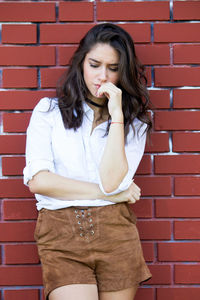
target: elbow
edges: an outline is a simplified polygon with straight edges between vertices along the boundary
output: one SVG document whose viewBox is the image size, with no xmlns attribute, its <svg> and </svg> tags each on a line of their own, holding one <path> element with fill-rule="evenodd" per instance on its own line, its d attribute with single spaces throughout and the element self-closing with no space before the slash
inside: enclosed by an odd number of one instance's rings
<svg viewBox="0 0 200 300">
<path fill-rule="evenodd" d="M 121 174 L 120 178 L 114 178 L 114 176 L 110 176 L 107 180 L 102 180 L 102 185 L 105 192 L 106 193 L 108 194 L 113 192 L 117 189 L 118 189 L 119 186 L 123 180 L 127 173 L 127 171 L 122 174 Z"/>
<path fill-rule="evenodd" d="M 28 183 L 29 189 L 31 193 L 36 194 L 42 194 L 43 190 L 44 190 L 44 186 L 43 181 L 44 183 L 43 177 L 41 175 L 42 172 L 40 172 L 33 176 L 33 177 Z"/>
<path fill-rule="evenodd" d="M 115 185 L 111 183 L 109 184 L 105 184 L 104 183 L 103 188 L 106 194 L 112 193 L 113 192 L 117 189 L 118 185 Z"/>
<path fill-rule="evenodd" d="M 108 194 L 114 192 L 119 186 L 123 180 L 126 175 L 128 171 L 128 164 L 126 164 L 119 172 L 113 173 L 113 170 L 112 172 L 108 172 L 105 176 L 105 174 L 101 174 L 101 178 L 102 186 L 105 192 L 106 193 Z"/>
<path fill-rule="evenodd" d="M 39 192 L 40 188 L 36 179 L 34 178 L 32 179 L 28 182 L 29 189 L 31 193 L 35 194 L 39 194 Z"/>
</svg>

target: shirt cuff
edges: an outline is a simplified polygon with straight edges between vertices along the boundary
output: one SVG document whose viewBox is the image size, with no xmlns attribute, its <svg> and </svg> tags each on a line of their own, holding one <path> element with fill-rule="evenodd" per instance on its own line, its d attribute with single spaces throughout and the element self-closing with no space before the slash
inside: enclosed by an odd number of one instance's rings
<svg viewBox="0 0 200 300">
<path fill-rule="evenodd" d="M 32 179 L 34 175 L 40 171 L 45 170 L 52 171 L 50 172 L 55 172 L 55 170 L 54 165 L 52 161 L 44 160 L 35 160 L 26 165 L 26 166 L 23 171 L 24 179 L 24 183 L 27 187 L 28 186 L 28 182 Z"/>
<path fill-rule="evenodd" d="M 103 194 L 107 196 L 114 195 L 126 190 L 127 190 L 132 183 L 133 181 L 132 177 L 132 173 L 133 172 L 129 171 L 128 172 L 118 187 L 113 191 L 109 193 L 105 192 L 105 191 L 102 184 L 100 177 L 99 180 L 99 187 Z"/>
</svg>

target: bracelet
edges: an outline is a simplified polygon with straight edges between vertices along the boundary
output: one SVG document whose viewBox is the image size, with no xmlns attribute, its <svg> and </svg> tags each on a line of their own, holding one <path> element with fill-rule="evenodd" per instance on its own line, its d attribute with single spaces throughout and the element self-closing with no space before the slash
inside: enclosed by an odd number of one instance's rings
<svg viewBox="0 0 200 300">
<path fill-rule="evenodd" d="M 122 122 L 111 122 L 111 124 L 115 124 L 116 123 L 121 124 L 125 124 Z"/>
</svg>

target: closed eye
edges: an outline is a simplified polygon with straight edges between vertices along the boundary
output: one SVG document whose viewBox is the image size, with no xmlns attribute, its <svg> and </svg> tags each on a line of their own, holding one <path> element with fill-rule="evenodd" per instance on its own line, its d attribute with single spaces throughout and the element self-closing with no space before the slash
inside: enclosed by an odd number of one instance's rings
<svg viewBox="0 0 200 300">
<path fill-rule="evenodd" d="M 100 67 L 98 65 L 90 64 L 91 67 L 95 68 Z"/>
<path fill-rule="evenodd" d="M 118 71 L 118 67 L 116 68 L 110 68 L 112 67 L 108 68 L 113 72 L 117 72 Z"/>
<path fill-rule="evenodd" d="M 118 71 L 118 67 L 109 67 L 109 70 L 113 72 L 117 72 Z M 99 66 L 100 65 L 91 64 L 89 65 L 93 68 L 98 68 Z"/>
</svg>

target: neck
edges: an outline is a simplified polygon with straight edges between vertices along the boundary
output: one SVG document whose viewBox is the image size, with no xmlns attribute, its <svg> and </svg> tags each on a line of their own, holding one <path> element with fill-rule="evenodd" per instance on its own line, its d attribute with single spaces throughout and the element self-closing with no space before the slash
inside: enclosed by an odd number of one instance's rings
<svg viewBox="0 0 200 300">
<path fill-rule="evenodd" d="M 98 118 L 102 119 L 102 117 L 106 119 L 107 119 L 108 113 L 107 106 L 107 102 L 105 98 L 105 100 L 103 99 L 97 99 L 100 101 L 94 101 L 97 100 L 91 97 L 87 98 L 86 97 L 85 101 L 88 105 L 94 112 L 94 119 L 100 119 Z"/>
<path fill-rule="evenodd" d="M 92 109 L 96 112 L 97 112 L 97 113 L 102 111 L 103 110 L 107 107 L 107 99 L 97 98 L 89 95 L 85 100 L 85 101 L 91 108 Z"/>
<path fill-rule="evenodd" d="M 100 104 L 88 98 L 84 100 L 88 103 L 89 103 L 94 106 L 100 108 L 102 108 L 106 105 L 104 104 Z"/>
</svg>

